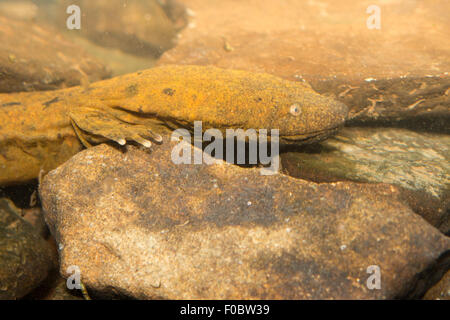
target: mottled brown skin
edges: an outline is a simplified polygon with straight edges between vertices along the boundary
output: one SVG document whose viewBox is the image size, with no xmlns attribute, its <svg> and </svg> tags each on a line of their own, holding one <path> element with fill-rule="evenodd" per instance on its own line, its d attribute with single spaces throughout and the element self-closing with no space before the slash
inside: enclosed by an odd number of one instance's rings
<svg viewBox="0 0 450 320">
<path fill-rule="evenodd" d="M 23 182 L 38 177 L 41 170 L 45 172 L 58 166 L 86 146 L 112 140 L 122 145 L 131 140 L 149 148 L 151 140 L 160 142 L 160 134 L 181 127 L 192 130 L 194 121 L 202 121 L 203 129 L 216 128 L 224 132 L 228 128 L 239 129 L 279 129 L 280 141 L 284 143 L 305 143 L 324 139 L 344 123 L 348 111 L 346 106 L 330 98 L 319 95 L 304 83 L 288 81 L 266 74 L 198 66 L 163 66 L 95 83 L 87 87 L 77 87 L 54 91 L 10 94 L 0 94 L 0 185 Z"/>
</svg>

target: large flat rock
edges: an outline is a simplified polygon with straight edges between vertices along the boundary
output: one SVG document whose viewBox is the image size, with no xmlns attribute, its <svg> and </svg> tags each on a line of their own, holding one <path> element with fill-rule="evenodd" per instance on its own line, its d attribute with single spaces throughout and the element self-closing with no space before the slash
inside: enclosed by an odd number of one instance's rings
<svg viewBox="0 0 450 320">
<path fill-rule="evenodd" d="M 51 90 L 78 85 L 100 80 L 109 77 L 110 73 L 100 61 L 87 54 L 82 48 L 72 43 L 54 29 L 50 27 L 30 21 L 15 20 L 0 15 L 0 92 L 10 92 L 44 90 Z"/>
<path fill-rule="evenodd" d="M 369 16 L 366 10 L 374 1 L 327 0 L 315 1 L 287 0 L 283 1 L 257 0 L 224 1 L 219 0 L 182 0 L 184 4 L 193 12 L 190 25 L 181 34 L 178 46 L 163 55 L 160 64 L 212 64 L 220 67 L 269 72 L 291 80 L 307 80 L 317 92 L 335 96 L 350 107 L 351 123 L 398 123 L 416 126 L 426 123 L 428 129 L 447 130 L 450 117 L 450 76 L 450 40 L 449 36 L 450 22 L 448 18 L 450 2 L 443 0 L 421 2 L 404 0 L 388 0 L 381 3 L 381 29 L 368 29 L 366 23 Z"/>
<path fill-rule="evenodd" d="M 283 175 L 263 176 L 258 168 L 243 168 L 223 162 L 212 165 L 175 165 L 170 159 L 175 143 L 165 140 L 162 145 L 156 146 L 149 152 L 130 146 L 120 150 L 107 145 L 100 145 L 79 153 L 44 178 L 40 190 L 47 221 L 58 243 L 62 275 L 68 277 L 67 267 L 75 265 L 80 268 L 82 280 L 90 292 L 104 296 L 117 294 L 146 299 L 162 298 L 173 299 L 375 299 L 402 297 L 415 288 L 417 279 L 427 279 L 427 273 L 441 256 L 450 249 L 450 240 L 401 202 L 401 194 L 394 186 L 383 184 L 361 184 L 344 182 L 318 184 Z M 379 267 L 381 274 L 381 289 L 370 289 L 367 285 L 370 275 L 366 270 Z"/>
<path fill-rule="evenodd" d="M 405 198 L 414 210 L 420 214 L 428 221 L 445 233 L 450 232 L 450 136 L 443 134 L 420 133 L 400 128 L 344 128 L 338 135 L 327 140 L 316 146 L 282 154 L 282 163 L 284 168 L 289 175 L 318 182 L 354 181 L 356 182 L 389 183 L 400 187 Z"/>
</svg>

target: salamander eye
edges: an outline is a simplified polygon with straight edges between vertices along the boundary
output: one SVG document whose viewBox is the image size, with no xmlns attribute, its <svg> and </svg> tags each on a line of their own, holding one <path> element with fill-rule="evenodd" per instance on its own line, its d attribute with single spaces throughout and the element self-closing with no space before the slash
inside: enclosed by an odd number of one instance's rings
<svg viewBox="0 0 450 320">
<path fill-rule="evenodd" d="M 301 109 L 299 104 L 295 103 L 293 104 L 292 104 L 290 108 L 290 112 L 292 115 L 297 116 L 301 114 Z"/>
</svg>

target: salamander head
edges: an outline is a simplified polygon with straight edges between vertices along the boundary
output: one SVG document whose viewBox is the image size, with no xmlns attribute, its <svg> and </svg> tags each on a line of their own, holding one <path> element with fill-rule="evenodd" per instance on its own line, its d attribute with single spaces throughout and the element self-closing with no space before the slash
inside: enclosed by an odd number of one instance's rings
<svg viewBox="0 0 450 320">
<path fill-rule="evenodd" d="M 344 123 L 348 115 L 348 108 L 342 103 L 331 98 L 317 93 L 308 85 L 302 82 L 290 81 L 265 73 L 257 73 L 235 70 L 226 70 L 208 67 L 189 67 L 194 69 L 195 74 L 201 74 L 199 83 L 203 91 L 207 92 L 208 99 L 203 100 L 201 106 L 195 109 L 196 120 L 211 122 L 212 127 L 220 128 L 226 125 L 230 128 L 235 127 L 243 129 L 279 129 L 280 142 L 284 144 L 301 144 L 315 142 L 322 140 L 336 132 Z M 191 107 L 187 112 L 193 112 Z"/>
<path fill-rule="evenodd" d="M 280 131 L 280 142 L 287 144 L 299 144 L 317 142 L 322 140 L 336 133 L 339 128 L 344 125 L 348 115 L 348 109 L 346 105 L 329 97 L 318 94 L 312 90 L 304 90 L 299 94 L 289 95 L 286 100 L 281 102 L 279 106 L 278 115 L 274 120 L 272 125 L 274 128 L 278 127 Z"/>
<path fill-rule="evenodd" d="M 348 115 L 348 109 L 346 105 L 329 97 L 319 94 L 303 83 L 287 81 L 278 79 L 280 82 L 264 91 L 265 95 L 258 107 L 255 108 L 253 112 L 259 116 L 248 117 L 251 123 L 247 123 L 246 126 L 251 127 L 274 129 L 279 129 L 280 142 L 283 144 L 302 144 L 316 142 L 320 141 L 337 132 L 338 128 L 343 126 Z"/>
</svg>

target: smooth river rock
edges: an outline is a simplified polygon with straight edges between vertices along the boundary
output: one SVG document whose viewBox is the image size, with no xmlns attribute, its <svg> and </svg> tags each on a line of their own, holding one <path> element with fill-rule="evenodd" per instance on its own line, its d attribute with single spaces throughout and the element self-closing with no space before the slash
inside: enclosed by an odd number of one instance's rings
<svg viewBox="0 0 450 320">
<path fill-rule="evenodd" d="M 166 140 L 160 145 L 154 145 L 150 151 L 144 151 L 132 145 L 120 150 L 108 145 L 101 145 L 81 152 L 44 177 L 40 190 L 46 220 L 58 244 L 60 257 L 60 272 L 65 277 L 72 275 L 69 266 L 79 266 L 81 277 L 91 294 L 102 296 L 125 296 L 144 299 L 383 299 L 407 296 L 417 285 L 418 279 L 426 283 L 427 275 L 442 255 L 450 250 L 450 240 L 413 211 L 400 200 L 401 193 L 393 186 L 384 184 L 361 184 L 345 182 L 317 184 L 280 174 L 269 176 L 261 175 L 260 168 L 243 168 L 220 161 L 212 165 L 174 164 L 170 159 L 175 143 Z M 376 284 L 371 276 L 379 269 L 381 277 L 380 289 L 369 289 L 367 283 Z"/>
<path fill-rule="evenodd" d="M 98 60 L 90 56 L 80 47 L 72 43 L 53 28 L 39 23 L 11 19 L 0 15 L 0 92 L 10 92 L 44 90 L 53 90 L 101 80 L 109 77 L 110 71 Z"/>
<path fill-rule="evenodd" d="M 359 182 L 379 182 L 392 184 L 401 188 L 403 196 L 415 211 L 420 214 L 429 222 L 445 233 L 450 232 L 450 135 L 441 134 L 419 133 L 404 129 L 394 128 L 344 128 L 335 136 L 317 145 L 294 152 L 288 152 L 281 155 L 282 163 L 286 173 L 292 176 L 318 182 L 352 181 Z"/>
<path fill-rule="evenodd" d="M 190 23 L 181 34 L 178 45 L 164 54 L 159 64 L 198 64 L 271 73 L 291 80 L 308 81 L 317 92 L 334 96 L 350 108 L 350 124 L 379 123 L 421 127 L 427 130 L 450 132 L 450 61 L 449 20 L 450 2 L 446 0 L 426 1 L 386 0 L 379 4 L 380 12 L 380 29 L 368 29 L 367 22 L 374 13 L 369 7 L 378 3 L 372 1 L 332 0 L 310 1 L 286 0 L 282 1 L 256 0 L 225 1 L 220 0 L 182 0 L 191 14 Z"/>
<path fill-rule="evenodd" d="M 56 268 L 56 255 L 49 243 L 45 240 L 31 224 L 21 218 L 19 209 L 16 208 L 10 200 L 3 198 L 0 201 L 0 300 L 9 299 L 18 299 L 23 297 L 34 289 L 48 276 L 52 269 Z"/>
</svg>

